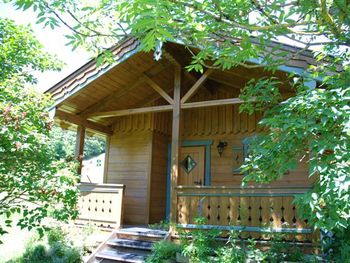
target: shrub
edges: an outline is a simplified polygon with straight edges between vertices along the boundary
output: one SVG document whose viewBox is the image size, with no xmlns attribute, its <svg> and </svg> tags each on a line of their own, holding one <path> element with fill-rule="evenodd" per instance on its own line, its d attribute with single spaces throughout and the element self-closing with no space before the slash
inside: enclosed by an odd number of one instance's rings
<svg viewBox="0 0 350 263">
<path fill-rule="evenodd" d="M 348 262 L 350 258 L 350 227 L 346 229 L 341 231 L 335 231 L 332 233 L 323 237 L 323 247 L 325 255 L 328 260 L 332 260 L 335 262 Z"/>
<path fill-rule="evenodd" d="M 149 263 L 160 263 L 166 260 L 170 259 L 175 260 L 176 256 L 176 253 L 180 251 L 179 247 L 180 246 L 176 244 L 169 241 L 163 241 L 165 240 L 158 242 L 154 243 L 153 247 L 152 248 L 152 253 L 147 257 L 146 262 Z"/>
<path fill-rule="evenodd" d="M 237 238 L 239 234 L 235 231 L 230 231 L 229 240 L 228 238 L 227 246 L 218 248 L 216 252 L 217 258 L 217 262 L 224 263 L 230 263 L 234 262 L 238 263 L 245 262 L 246 260 L 246 254 L 244 249 L 243 242 L 241 239 L 240 242 Z M 237 243 L 241 243 L 240 245 Z"/>
<path fill-rule="evenodd" d="M 52 228 L 47 232 L 47 236 L 48 244 L 51 246 L 56 243 L 64 243 L 66 238 L 66 233 L 65 235 L 64 231 L 59 228 Z"/>
<path fill-rule="evenodd" d="M 216 242 L 215 238 L 220 235 L 220 231 L 215 229 L 199 229 L 201 228 L 188 232 L 181 233 L 181 240 L 183 245 L 183 249 L 182 254 L 185 256 L 189 257 L 191 262 L 195 263 L 200 262 L 210 262 L 212 256 L 215 255 Z M 205 224 L 207 220 L 206 218 L 195 218 L 195 223 L 200 226 Z"/>
<path fill-rule="evenodd" d="M 40 242 L 38 244 L 38 240 L 31 240 L 27 245 L 25 251 L 22 256 L 7 263 L 78 263 L 82 262 L 81 257 L 81 250 L 73 246 L 68 240 L 65 233 L 59 228 L 54 228 L 47 232 L 47 246 Z"/>
<path fill-rule="evenodd" d="M 30 245 L 30 246 L 26 248 L 26 250 L 23 255 L 19 262 L 28 263 L 46 263 L 50 262 L 50 258 L 49 257 L 46 249 L 44 245 L 42 244 L 38 244 L 34 246 Z"/>
</svg>

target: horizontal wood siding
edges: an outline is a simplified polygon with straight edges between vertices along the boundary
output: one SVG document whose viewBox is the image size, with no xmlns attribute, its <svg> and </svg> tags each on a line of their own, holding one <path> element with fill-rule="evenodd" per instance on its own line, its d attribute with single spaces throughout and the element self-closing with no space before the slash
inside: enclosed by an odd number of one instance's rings
<svg viewBox="0 0 350 263">
<path fill-rule="evenodd" d="M 151 131 L 142 131 L 144 132 L 120 133 L 116 132 L 110 139 L 110 145 L 108 167 L 106 178 L 106 183 L 126 184 L 125 192 L 124 207 L 124 224 L 148 224 L 148 209 L 149 205 L 148 201 L 148 197 L 150 162 L 150 154 L 152 145 L 151 143 Z"/>
<path fill-rule="evenodd" d="M 150 202 L 150 212 L 149 223 L 156 223 L 161 221 L 165 219 L 166 193 L 167 172 L 167 168 L 168 160 L 167 151 L 169 140 L 168 136 L 161 134 L 157 132 L 154 132 L 153 137 L 152 161 L 151 176 Z"/>
</svg>

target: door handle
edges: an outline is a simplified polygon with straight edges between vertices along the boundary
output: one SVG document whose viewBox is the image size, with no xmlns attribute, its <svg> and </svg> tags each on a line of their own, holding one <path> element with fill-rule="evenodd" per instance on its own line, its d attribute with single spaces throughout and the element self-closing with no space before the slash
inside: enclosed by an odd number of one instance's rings
<svg viewBox="0 0 350 263">
<path fill-rule="evenodd" d="M 202 185 L 202 180 L 201 179 L 198 181 L 194 181 L 194 184 L 197 185 Z"/>
</svg>

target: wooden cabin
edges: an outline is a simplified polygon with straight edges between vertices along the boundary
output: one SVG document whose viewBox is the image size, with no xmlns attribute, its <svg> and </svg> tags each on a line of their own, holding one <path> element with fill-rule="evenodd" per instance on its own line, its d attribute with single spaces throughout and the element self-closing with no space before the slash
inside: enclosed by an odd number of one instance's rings
<svg viewBox="0 0 350 263">
<path fill-rule="evenodd" d="M 194 218 L 200 216 L 206 217 L 208 226 L 234 227 L 246 230 L 248 235 L 261 238 L 266 228 L 289 233 L 299 233 L 301 239 L 310 237 L 312 232 L 305 221 L 299 218 L 293 202 L 294 195 L 303 193 L 312 187 L 312 182 L 308 176 L 308 171 L 305 163 L 301 163 L 298 168 L 288 173 L 281 179 L 268 185 L 257 185 L 242 189 L 241 182 L 244 175 L 239 168 L 243 161 L 251 137 L 264 131 L 257 125 L 263 114 L 257 112 L 251 115 L 239 112 L 239 107 L 242 102 L 238 97 L 241 89 L 253 78 L 272 75 L 261 67 L 250 69 L 239 66 L 226 71 L 208 69 L 202 74 L 187 71 L 185 67 L 191 60 L 191 55 L 181 44 L 167 43 L 163 49 L 162 59 L 156 61 L 151 53 L 140 52 L 138 40 L 130 38 L 112 48 L 117 61 L 113 64 L 96 67 L 95 60 L 89 62 L 47 91 L 55 101 L 55 117 L 58 123 L 68 123 L 77 127 L 78 154 L 82 154 L 85 131 L 89 131 L 107 136 L 107 143 L 104 184 L 125 184 L 123 223 L 129 225 L 143 225 L 169 219 L 183 227 L 195 227 Z M 293 95 L 287 75 L 291 72 L 301 74 L 310 64 L 314 63 L 311 52 L 301 52 L 297 58 L 280 67 L 273 75 L 281 81 L 281 89 L 285 97 Z M 283 46 L 284 51 L 297 52 L 295 47 Z"/>
</svg>

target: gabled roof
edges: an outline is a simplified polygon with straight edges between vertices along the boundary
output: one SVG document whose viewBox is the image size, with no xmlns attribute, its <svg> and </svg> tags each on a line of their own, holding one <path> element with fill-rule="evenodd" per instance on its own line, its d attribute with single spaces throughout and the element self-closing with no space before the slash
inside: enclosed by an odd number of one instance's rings
<svg viewBox="0 0 350 263">
<path fill-rule="evenodd" d="M 165 44 L 163 56 L 159 61 L 155 61 L 152 53 L 145 53 L 140 51 L 140 42 L 133 38 L 128 38 L 111 48 L 111 52 L 115 55 L 115 62 L 111 64 L 106 63 L 98 68 L 95 59 L 91 60 L 45 92 L 50 93 L 55 101 L 56 116 L 63 126 L 66 122 L 78 125 L 83 125 L 88 128 L 107 134 L 111 134 L 115 123 L 120 117 L 96 117 L 95 112 L 118 111 L 167 104 L 166 100 L 154 89 L 156 85 L 172 98 L 174 72 L 173 63 L 175 59 L 183 68 L 191 62 L 191 54 L 181 44 L 169 42 Z M 288 90 L 290 85 L 287 73 L 292 72 L 302 75 L 310 65 L 315 63 L 311 51 L 300 52 L 300 49 L 286 45 L 282 45 L 281 50 L 292 52 L 298 55 L 293 59 L 288 61 L 286 65 L 280 66 L 277 71 L 273 73 L 265 71 L 263 67 L 251 69 L 240 66 L 227 70 L 214 70 L 204 84 L 202 91 L 208 94 L 219 89 L 227 95 L 238 97 L 240 91 L 250 79 L 273 75 L 281 80 L 283 89 Z M 198 73 L 184 71 L 181 87 L 184 93 L 201 77 Z M 261 61 L 249 61 L 253 64 L 261 64 Z M 194 102 L 199 98 L 194 97 L 190 99 Z"/>
<path fill-rule="evenodd" d="M 91 60 L 46 91 L 44 93 L 50 93 L 57 104 L 69 96 L 73 94 L 109 70 L 139 51 L 139 41 L 133 38 L 127 38 L 111 48 L 111 52 L 115 55 L 115 63 L 111 64 L 106 63 L 99 67 L 96 64 L 96 59 Z M 286 72 L 293 72 L 297 74 L 301 74 L 311 65 L 315 65 L 316 63 L 311 50 L 303 50 L 301 53 L 301 48 L 285 44 L 277 43 L 278 42 L 268 45 L 272 48 L 278 46 L 280 51 L 285 51 L 299 54 L 294 58 L 288 61 L 287 61 L 285 65 L 279 67 L 279 70 Z M 249 61 L 252 63 L 259 64 L 262 62 L 256 59 Z"/>
</svg>

